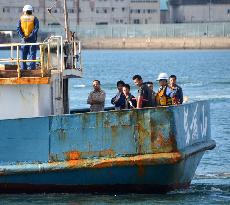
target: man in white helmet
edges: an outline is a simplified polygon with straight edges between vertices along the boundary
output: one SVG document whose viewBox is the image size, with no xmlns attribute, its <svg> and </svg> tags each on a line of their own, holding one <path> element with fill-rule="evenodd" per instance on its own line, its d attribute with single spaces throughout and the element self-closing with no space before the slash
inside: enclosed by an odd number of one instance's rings
<svg viewBox="0 0 230 205">
<path fill-rule="evenodd" d="M 33 9 L 31 5 L 25 5 L 23 8 L 23 14 L 18 22 L 17 28 L 17 32 L 19 36 L 21 39 L 22 43 L 36 43 L 37 39 L 37 33 L 39 29 L 39 23 L 38 18 L 32 15 Z M 31 45 L 24 45 L 26 46 L 21 46 L 21 55 L 20 59 L 26 60 L 28 55 L 29 55 L 30 59 L 32 60 L 36 60 L 36 47 L 35 45 L 29 46 Z M 22 62 L 21 65 L 21 69 L 23 70 L 27 70 L 27 66 L 26 62 Z M 30 69 L 32 70 L 36 68 L 36 64 L 35 62 L 31 62 L 30 65 Z"/>
<path fill-rule="evenodd" d="M 168 77 L 167 73 L 160 73 L 157 79 L 157 81 L 159 81 L 160 88 L 159 89 L 156 96 L 156 100 L 158 105 L 161 106 L 167 106 L 172 105 L 172 99 L 175 95 L 175 92 L 168 87 L 168 82 L 167 84 L 168 78 Z"/>
</svg>

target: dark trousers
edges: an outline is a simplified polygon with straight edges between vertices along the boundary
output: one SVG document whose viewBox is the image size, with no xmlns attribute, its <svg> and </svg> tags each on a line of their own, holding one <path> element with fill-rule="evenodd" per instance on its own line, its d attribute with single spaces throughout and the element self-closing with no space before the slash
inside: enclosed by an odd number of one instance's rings
<svg viewBox="0 0 230 205">
<path fill-rule="evenodd" d="M 20 58 L 24 60 L 27 60 L 27 56 L 29 55 L 29 59 L 32 60 L 36 60 L 36 45 L 24 45 L 26 46 L 21 46 L 21 56 Z M 26 62 L 22 62 L 21 64 L 21 68 L 22 70 L 26 70 L 27 68 L 27 64 Z M 30 68 L 31 70 L 36 69 L 36 63 L 34 62 L 30 62 Z"/>
</svg>

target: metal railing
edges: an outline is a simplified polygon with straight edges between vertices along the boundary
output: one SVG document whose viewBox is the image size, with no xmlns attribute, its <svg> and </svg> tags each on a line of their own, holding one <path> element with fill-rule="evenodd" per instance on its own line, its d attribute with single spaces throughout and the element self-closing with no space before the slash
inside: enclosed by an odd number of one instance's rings
<svg viewBox="0 0 230 205">
<path fill-rule="evenodd" d="M 149 24 L 139 25 L 135 24 L 109 25 L 79 25 L 70 29 L 75 32 L 80 39 L 85 38 L 89 39 L 98 38 L 141 38 L 145 37 L 152 38 L 188 38 L 192 37 L 196 38 L 205 37 L 230 37 L 230 22 L 225 22 L 221 23 L 195 23 L 161 24 Z M 63 33 L 58 26 L 51 26 L 45 28 L 46 32 L 56 34 L 54 35 L 59 35 L 63 34 Z"/>
<path fill-rule="evenodd" d="M 44 59 L 43 48 L 45 44 L 43 43 L 15 43 L 11 44 L 0 44 L 0 49 L 9 49 L 10 51 L 10 57 L 5 59 L 0 59 L 0 63 L 6 63 L 17 64 L 17 70 L 18 78 L 22 77 L 21 76 L 21 72 L 20 65 L 21 62 L 36 62 L 40 63 L 41 67 L 41 75 L 43 78 L 44 74 Z M 32 46 L 32 45 L 37 46 L 39 46 L 40 53 L 40 57 L 39 58 L 35 60 L 29 59 L 20 59 L 20 47 L 25 45 Z M 16 57 L 14 56 L 15 54 L 15 48 L 16 50 Z"/>
<path fill-rule="evenodd" d="M 19 79 L 21 76 L 21 70 L 20 63 L 25 62 L 33 62 L 38 63 L 40 64 L 41 72 L 41 77 L 44 77 L 45 71 L 48 70 L 55 69 L 59 69 L 63 72 L 63 46 L 61 46 L 63 43 L 62 36 L 55 36 L 46 40 L 46 42 L 42 43 L 16 43 L 4 44 L 0 44 L 0 50 L 2 49 L 6 50 L 10 52 L 9 57 L 10 58 L 1 58 L 0 60 L 0 64 L 5 63 L 9 63 L 12 65 L 17 65 L 17 73 Z M 37 46 L 39 47 L 39 51 L 37 59 L 34 60 L 30 59 L 20 59 L 20 47 L 23 46 L 33 46 L 31 45 Z M 56 51 L 55 64 L 57 65 L 53 65 L 53 62 L 51 62 L 51 49 L 55 49 Z"/>
</svg>

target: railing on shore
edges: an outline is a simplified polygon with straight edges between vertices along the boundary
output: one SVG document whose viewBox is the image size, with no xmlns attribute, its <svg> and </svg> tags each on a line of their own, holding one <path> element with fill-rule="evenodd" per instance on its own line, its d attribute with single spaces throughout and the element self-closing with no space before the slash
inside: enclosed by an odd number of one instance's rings
<svg viewBox="0 0 230 205">
<path fill-rule="evenodd" d="M 70 29 L 75 32 L 80 39 L 85 38 L 89 39 L 98 38 L 141 38 L 145 37 L 154 38 L 185 38 L 216 37 L 230 37 L 230 22 L 225 22 L 221 23 L 186 23 L 180 24 L 147 24 L 141 25 L 135 24 L 129 25 L 131 24 L 113 25 L 79 25 Z M 57 26 L 50 26 L 42 29 L 46 31 L 56 35 L 60 35 L 61 29 Z"/>
<path fill-rule="evenodd" d="M 215 23 L 217 24 L 211 23 L 213 24 L 168 24 L 134 25 L 106 25 L 108 26 L 103 25 L 97 26 L 81 26 L 77 29 L 77 33 L 79 38 L 141 38 L 145 37 L 162 38 L 177 38 L 200 37 L 230 37 L 230 23 Z"/>
</svg>

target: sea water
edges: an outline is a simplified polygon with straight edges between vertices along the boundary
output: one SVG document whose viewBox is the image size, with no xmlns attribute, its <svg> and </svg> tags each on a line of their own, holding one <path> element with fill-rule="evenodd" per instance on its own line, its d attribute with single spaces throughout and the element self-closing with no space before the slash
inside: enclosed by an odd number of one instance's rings
<svg viewBox="0 0 230 205">
<path fill-rule="evenodd" d="M 0 204 L 59 204 L 63 205 L 86 204 L 187 204 L 195 205 L 200 204 L 230 204 L 230 50 L 83 50 L 82 54 L 84 71 L 83 79 L 71 79 L 69 84 L 70 90 L 70 104 L 71 108 L 84 108 L 89 107 L 86 103 L 88 94 L 92 88 L 92 81 L 96 79 L 100 80 L 102 89 L 106 92 L 106 106 L 111 106 L 110 101 L 112 97 L 116 94 L 116 81 L 122 80 L 131 85 L 131 91 L 135 96 L 138 90 L 134 85 L 132 79 L 133 75 L 137 74 L 141 75 L 144 81 L 153 81 L 155 92 L 158 88 L 157 77 L 160 72 L 166 72 L 170 75 L 175 73 L 179 85 L 183 88 L 184 95 L 187 96 L 190 102 L 200 100 L 209 100 L 211 104 L 211 127 L 212 137 L 217 142 L 216 149 L 206 152 L 197 169 L 193 180 L 189 189 L 171 192 L 165 195 L 147 194 L 102 195 L 92 194 L 40 194 L 30 195 L 26 194 L 8 195 L 0 195 Z M 5 57 L 7 51 L 1 51 L 0 58 Z"/>
</svg>

